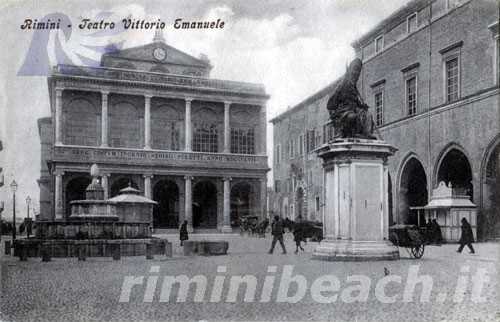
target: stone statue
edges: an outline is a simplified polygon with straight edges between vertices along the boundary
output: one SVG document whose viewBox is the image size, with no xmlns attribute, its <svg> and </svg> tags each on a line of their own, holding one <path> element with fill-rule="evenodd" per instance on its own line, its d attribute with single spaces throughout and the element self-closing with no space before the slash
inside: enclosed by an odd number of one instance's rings
<svg viewBox="0 0 500 322">
<path fill-rule="evenodd" d="M 357 89 L 356 84 L 360 75 L 362 64 L 360 59 L 356 58 L 349 66 L 342 80 L 329 100 L 327 104 L 327 108 L 335 129 L 335 138 L 353 138 L 378 139 L 374 133 L 375 127 L 372 115 L 368 110 L 369 106 L 364 103 Z"/>
</svg>

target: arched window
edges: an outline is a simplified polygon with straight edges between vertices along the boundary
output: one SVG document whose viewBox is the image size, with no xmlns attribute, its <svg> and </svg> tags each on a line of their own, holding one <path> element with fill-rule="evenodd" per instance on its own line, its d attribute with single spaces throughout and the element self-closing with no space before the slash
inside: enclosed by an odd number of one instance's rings
<svg viewBox="0 0 500 322">
<path fill-rule="evenodd" d="M 81 98 L 77 98 L 68 102 L 63 108 L 64 114 L 64 143 L 70 145 L 98 146 L 100 141 L 100 113 L 92 103 L 86 99 Z"/>
<path fill-rule="evenodd" d="M 154 105 L 151 110 L 151 120 L 152 142 L 153 149 L 172 150 L 180 150 L 181 143 L 179 138 L 183 128 L 183 121 L 181 115 L 174 106 L 163 104 L 165 105 Z"/>
<path fill-rule="evenodd" d="M 218 135 L 219 131 L 219 124 L 216 113 L 212 110 L 208 108 L 203 108 L 198 111 L 194 124 L 193 145 L 193 151 L 206 152 L 218 152 L 218 143 L 219 139 Z"/>
<path fill-rule="evenodd" d="M 255 115 L 249 113 L 246 109 L 252 107 L 244 106 L 236 106 L 231 108 L 231 118 L 230 122 L 231 126 L 231 153 L 250 154 L 255 154 L 255 130 L 257 123 Z"/>
<path fill-rule="evenodd" d="M 143 122 L 142 121 L 142 115 L 134 105 L 128 102 L 120 102 L 111 106 L 110 113 L 110 132 L 111 146 L 116 147 L 138 148 L 141 147 Z"/>
</svg>

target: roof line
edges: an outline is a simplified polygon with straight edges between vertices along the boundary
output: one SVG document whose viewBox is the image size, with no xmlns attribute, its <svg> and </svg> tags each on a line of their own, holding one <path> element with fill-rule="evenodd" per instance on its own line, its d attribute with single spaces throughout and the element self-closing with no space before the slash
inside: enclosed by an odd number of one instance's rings
<svg viewBox="0 0 500 322">
<path fill-rule="evenodd" d="M 275 122 L 280 120 L 286 116 L 292 113 L 296 110 L 314 101 L 315 101 L 333 91 L 341 80 L 342 80 L 343 76 L 338 78 L 326 86 L 315 93 L 309 96 L 305 99 L 294 106 L 279 114 L 270 120 L 269 122 L 274 124 Z"/>
</svg>

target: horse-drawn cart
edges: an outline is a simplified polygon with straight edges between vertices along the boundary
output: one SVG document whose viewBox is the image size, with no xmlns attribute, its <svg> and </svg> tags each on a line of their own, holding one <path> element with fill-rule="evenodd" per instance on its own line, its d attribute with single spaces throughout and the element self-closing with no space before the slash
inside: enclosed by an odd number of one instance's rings
<svg viewBox="0 0 500 322">
<path fill-rule="evenodd" d="M 428 233 L 426 228 L 420 228 L 416 226 L 412 225 L 394 225 L 389 228 L 389 238 L 392 243 L 397 246 L 406 248 L 409 254 L 415 258 L 420 258 L 424 255 L 425 245 L 429 245 L 429 240 Z"/>
</svg>

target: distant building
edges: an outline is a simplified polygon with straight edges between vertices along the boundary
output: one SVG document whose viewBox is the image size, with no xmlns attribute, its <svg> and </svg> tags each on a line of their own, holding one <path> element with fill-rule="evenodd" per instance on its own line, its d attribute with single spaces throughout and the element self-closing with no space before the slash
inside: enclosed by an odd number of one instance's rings
<svg viewBox="0 0 500 322">
<path fill-rule="evenodd" d="M 383 139 L 400 149 L 389 161 L 392 223 L 417 224 L 417 216 L 409 207 L 424 206 L 430 199 L 430 193 L 441 180 L 452 186 L 456 192 L 468 194 L 478 207 L 479 236 L 483 238 L 500 237 L 500 215 L 497 207 L 495 194 L 499 179 L 497 175 L 498 154 L 500 142 L 499 67 L 499 43 L 498 28 L 499 10 L 497 1 L 477 0 L 414 0 L 391 15 L 366 34 L 352 44 L 357 55 L 364 63 L 358 87 L 364 99 L 369 105 Z M 278 195 L 272 203 L 273 210 L 280 212 L 282 216 L 296 217 L 299 213 L 314 220 L 322 217 L 323 199 L 322 192 L 322 167 L 313 150 L 317 146 L 326 142 L 331 131 L 325 124 L 328 120 L 326 104 L 335 87 L 335 82 L 272 120 L 274 127 L 274 188 Z"/>
<path fill-rule="evenodd" d="M 104 54 L 99 68 L 58 65 L 48 80 L 52 116 L 38 120 L 41 143 L 40 220 L 66 220 L 70 213 L 69 201 L 85 198 L 85 189 L 90 182 L 89 171 L 91 165 L 97 162 L 103 174 L 102 181 L 106 197 L 113 197 L 123 188 L 130 185 L 141 190 L 144 195 L 160 203 L 154 210 L 154 227 L 160 229 L 177 229 L 184 219 L 196 230 L 221 231 L 227 232 L 237 225 L 241 216 L 248 215 L 264 216 L 266 212 L 266 177 L 268 169 L 266 150 L 266 103 L 269 97 L 262 85 L 209 78 L 211 66 L 206 56 L 198 59 L 167 45 L 157 34 L 154 43 Z"/>
</svg>

